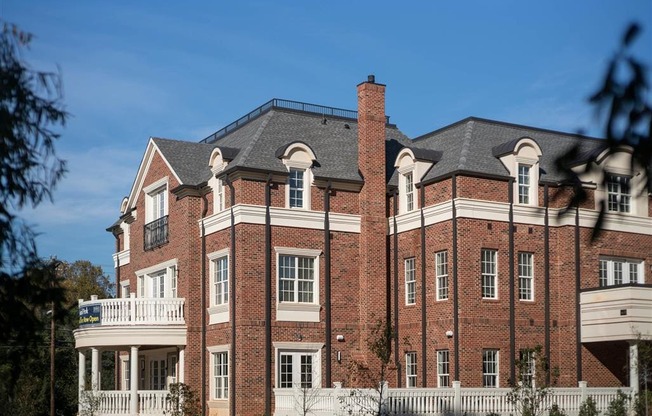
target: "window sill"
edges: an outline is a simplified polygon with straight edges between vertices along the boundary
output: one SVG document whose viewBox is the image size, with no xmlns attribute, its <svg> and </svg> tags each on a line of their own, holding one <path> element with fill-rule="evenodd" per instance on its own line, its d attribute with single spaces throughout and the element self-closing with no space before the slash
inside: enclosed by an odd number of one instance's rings
<svg viewBox="0 0 652 416">
<path fill-rule="evenodd" d="M 229 405 L 229 401 L 227 397 L 223 399 L 211 399 L 207 402 L 208 406 L 208 408 L 215 409 L 228 409 Z"/>
<path fill-rule="evenodd" d="M 277 303 L 276 314 L 276 320 L 279 321 L 308 322 L 320 322 L 320 313 L 321 307 L 319 304 L 297 303 Z"/>
<path fill-rule="evenodd" d="M 219 305 L 210 307 L 207 310 L 209 314 L 209 324 L 217 324 L 227 322 L 229 321 L 229 307 L 228 303 L 223 305 Z"/>
</svg>

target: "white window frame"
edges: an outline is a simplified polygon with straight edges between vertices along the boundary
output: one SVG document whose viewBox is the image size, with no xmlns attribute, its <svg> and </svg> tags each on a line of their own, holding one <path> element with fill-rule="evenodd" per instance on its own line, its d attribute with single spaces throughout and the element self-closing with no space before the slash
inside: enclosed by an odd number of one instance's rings
<svg viewBox="0 0 652 416">
<path fill-rule="evenodd" d="M 209 319 L 209 324 L 215 324 L 227 322 L 229 321 L 230 290 L 230 248 L 225 248 L 208 254 L 207 256 L 209 263 L 210 287 L 210 301 L 208 309 Z M 226 301 L 224 300 L 224 296 L 222 296 L 222 303 L 218 302 L 216 290 L 216 284 L 215 280 L 217 271 L 216 268 L 218 261 L 226 261 L 226 282 L 222 281 L 220 284 L 226 287 Z"/>
<path fill-rule="evenodd" d="M 323 343 L 284 342 L 274 342 L 276 366 L 275 367 L 275 384 L 277 388 L 301 388 L 302 377 L 301 356 L 307 356 L 311 357 L 311 385 L 303 387 L 314 389 L 321 388 L 321 351 L 324 345 Z M 281 356 L 291 357 L 292 375 L 292 386 L 282 386 L 281 381 Z"/>
<path fill-rule="evenodd" d="M 146 196 L 145 201 L 145 224 L 148 224 L 156 220 L 168 215 L 168 205 L 169 199 L 167 194 L 169 178 L 166 176 L 142 189 Z"/>
<path fill-rule="evenodd" d="M 481 292 L 483 299 L 498 299 L 498 259 L 497 250 L 493 249 L 481 249 Z"/>
<path fill-rule="evenodd" d="M 529 164 L 523 163 L 519 163 L 517 166 L 517 175 L 518 203 L 525 205 L 531 205 L 532 203 L 533 184 L 532 183 L 532 174 L 533 166 Z"/>
<path fill-rule="evenodd" d="M 436 301 L 447 300 L 449 297 L 449 282 L 448 259 L 448 255 L 447 250 L 443 250 L 435 253 L 436 293 Z"/>
<path fill-rule="evenodd" d="M 607 212 L 628 214 L 632 212 L 631 177 L 626 175 L 611 173 L 606 173 L 605 184 L 606 182 L 606 204 Z"/>
<path fill-rule="evenodd" d="M 151 357 L 148 359 L 149 375 L 149 390 L 157 390 L 155 391 L 165 390 L 167 387 L 167 361 L 165 358 L 156 356 L 158 357 Z"/>
<path fill-rule="evenodd" d="M 160 294 L 159 279 L 161 274 L 164 274 L 163 281 L 164 281 L 163 294 L 163 298 L 172 298 L 178 296 L 177 290 L 178 284 L 178 278 L 177 269 L 178 259 L 175 258 L 144 269 L 139 270 L 135 272 L 138 284 L 137 292 L 140 297 L 153 297 L 158 298 Z M 156 293 L 154 285 L 156 282 Z"/>
<path fill-rule="evenodd" d="M 220 179 L 214 178 L 214 184 L 215 184 L 213 189 L 214 197 L 214 213 L 220 212 L 225 209 L 225 189 L 223 181 Z"/>
<path fill-rule="evenodd" d="M 311 210 L 311 196 L 312 174 L 311 169 L 312 163 L 308 162 L 288 159 L 283 161 L 288 169 L 288 177 L 285 188 L 286 208 L 301 210 Z M 291 199 L 291 178 L 292 172 L 301 172 L 303 173 L 301 193 L 302 191 L 302 200 L 301 206 L 293 206 Z"/>
<path fill-rule="evenodd" d="M 644 261 L 635 259 L 609 256 L 601 256 L 599 259 L 599 287 L 607 287 L 619 285 L 634 284 L 644 284 Z M 636 281 L 632 281 L 634 277 Z"/>
<path fill-rule="evenodd" d="M 533 253 L 523 252 L 518 252 L 518 265 L 519 287 L 519 300 L 524 301 L 534 301 L 534 295 L 535 291 L 534 282 L 534 257 Z"/>
<path fill-rule="evenodd" d="M 405 369 L 406 367 L 406 388 L 417 388 L 417 356 L 416 352 L 412 351 L 410 352 L 406 352 L 405 356 L 406 364 Z"/>
<path fill-rule="evenodd" d="M 123 391 L 128 391 L 130 388 L 131 377 L 130 370 L 131 372 L 130 364 L 130 360 L 129 356 L 120 356 L 121 367 L 122 371 L 122 376 L 121 385 Z"/>
<path fill-rule="evenodd" d="M 405 287 L 405 305 L 416 305 L 416 258 L 412 257 L 404 260 Z"/>
<path fill-rule="evenodd" d="M 211 346 L 207 347 L 207 350 L 210 354 L 210 381 L 209 379 L 210 397 L 210 401 L 224 401 L 228 400 L 230 391 L 230 380 L 229 376 L 231 369 L 230 344 L 224 344 L 226 345 Z M 216 374 L 218 368 L 224 371 L 224 362 L 219 363 L 221 367 L 217 367 L 218 359 L 222 359 L 226 356 L 226 374 Z"/>
<path fill-rule="evenodd" d="M 499 388 L 499 349 L 483 349 L 482 354 L 482 361 L 483 387 L 488 388 Z"/>
<path fill-rule="evenodd" d="M 130 296 L 131 291 L 130 282 L 129 280 L 124 280 L 120 282 L 121 289 L 120 292 L 120 297 L 123 298 L 129 298 Z"/>
<path fill-rule="evenodd" d="M 536 387 L 536 362 L 535 351 L 532 349 L 521 349 L 519 352 L 520 369 L 521 373 L 520 376 L 520 380 L 525 387 Z"/>
<path fill-rule="evenodd" d="M 276 321 L 316 322 L 320 322 L 320 293 L 319 289 L 320 283 L 319 273 L 320 267 L 319 261 L 322 250 L 305 249 L 284 247 L 275 247 L 276 257 L 276 303 L 277 307 L 276 316 Z M 281 294 L 280 289 L 281 285 L 280 272 L 280 258 L 283 256 L 296 257 L 297 259 L 294 267 L 298 267 L 298 258 L 308 258 L 313 260 L 312 298 L 312 302 L 298 302 L 299 289 L 297 268 L 295 269 L 293 290 L 295 295 L 293 301 L 280 301 Z"/>
<path fill-rule="evenodd" d="M 448 349 L 444 349 L 442 350 L 437 350 L 437 379 L 438 387 L 450 387 L 450 353 Z"/>
</svg>

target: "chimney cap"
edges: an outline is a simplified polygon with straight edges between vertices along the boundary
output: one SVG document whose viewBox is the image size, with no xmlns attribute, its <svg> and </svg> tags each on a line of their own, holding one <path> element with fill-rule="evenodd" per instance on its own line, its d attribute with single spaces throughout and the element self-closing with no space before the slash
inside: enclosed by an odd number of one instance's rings
<svg viewBox="0 0 652 416">
<path fill-rule="evenodd" d="M 369 77 L 368 78 L 367 82 L 371 83 L 375 83 L 375 75 L 371 74 L 367 76 Z"/>
</svg>

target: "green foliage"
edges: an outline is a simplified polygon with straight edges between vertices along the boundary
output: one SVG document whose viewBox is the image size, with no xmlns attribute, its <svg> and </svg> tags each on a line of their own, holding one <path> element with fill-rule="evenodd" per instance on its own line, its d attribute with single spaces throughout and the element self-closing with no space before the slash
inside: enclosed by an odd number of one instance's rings
<svg viewBox="0 0 652 416">
<path fill-rule="evenodd" d="M 187 385 L 183 383 L 174 383 L 169 385 L 169 392 L 166 397 L 167 408 L 164 413 L 171 416 L 198 416 L 201 412 L 199 402 L 193 390 Z"/>
<path fill-rule="evenodd" d="M 567 416 L 567 415 L 563 409 L 561 409 L 556 403 L 552 405 L 549 411 L 549 416 Z"/>
<path fill-rule="evenodd" d="M 54 142 L 59 136 L 53 129 L 64 125 L 67 115 L 61 103 L 60 78 L 58 74 L 33 70 L 23 62 L 21 52 L 29 47 L 33 35 L 22 32 L 14 25 L 0 22 L 0 154 L 0 342 L 1 358 L 0 401 L 16 410 L 7 414 L 18 414 L 17 404 L 24 402 L 33 406 L 39 402 L 37 397 L 23 399 L 22 394 L 40 393 L 43 389 L 38 379 L 33 379 L 38 369 L 31 367 L 29 373 L 22 374 L 23 365 L 14 365 L 19 360 L 30 360 L 41 356 L 41 349 L 45 339 L 43 324 L 45 312 L 54 308 L 56 320 L 60 320 L 64 295 L 60 280 L 56 274 L 57 262 L 39 260 L 32 229 L 16 213 L 26 206 L 36 206 L 46 199 L 51 199 L 54 187 L 65 171 L 65 163 L 56 156 Z M 19 380 L 23 380 L 23 386 L 15 385 Z"/>
<path fill-rule="evenodd" d="M 604 135 L 606 139 L 602 150 L 609 155 L 621 150 L 623 145 L 631 147 L 633 151 L 630 169 L 632 172 L 636 166 L 643 170 L 645 187 L 640 192 L 652 192 L 652 136 L 652 106 L 647 102 L 649 87 L 647 80 L 645 65 L 630 53 L 630 47 L 641 31 L 641 26 L 632 23 L 624 34 L 620 47 L 608 65 L 603 82 L 598 91 L 590 97 L 589 102 L 596 108 L 596 114 L 604 124 Z M 557 166 L 565 175 L 567 184 L 572 185 L 574 192 L 568 203 L 567 208 L 575 207 L 588 200 L 588 195 L 584 189 L 580 177 L 584 172 L 576 172 L 571 169 L 581 163 L 586 163 L 585 172 L 601 168 L 597 162 L 603 152 L 592 152 L 588 155 L 579 143 L 557 160 Z M 600 212 L 593 231 L 593 239 L 597 237 L 601 230 L 606 208 L 603 200 L 600 208 Z M 606 174 L 602 185 L 606 187 Z"/>
<path fill-rule="evenodd" d="M 617 393 L 617 397 L 611 401 L 604 415 L 607 416 L 627 416 L 628 412 L 628 408 L 627 404 L 629 400 L 628 396 L 619 390 Z"/>
<path fill-rule="evenodd" d="M 635 416 L 649 416 L 652 409 L 652 391 L 641 391 L 636 397 L 634 404 Z"/>
<path fill-rule="evenodd" d="M 583 402 L 580 407 L 579 414 L 578 416 L 598 416 L 599 412 L 597 409 L 596 404 L 592 397 L 590 396 L 589 396 L 586 401 Z"/>
<path fill-rule="evenodd" d="M 507 396 L 507 401 L 514 406 L 516 414 L 522 416 L 542 416 L 546 409 L 545 404 L 552 391 L 546 382 L 550 377 L 550 371 L 547 359 L 542 353 L 542 348 L 538 346 L 534 348 L 522 350 L 523 356 L 516 363 L 518 371 L 518 380 L 513 384 L 511 389 Z M 564 413 L 554 406 L 550 410 L 551 413 L 554 408 L 558 416 Z M 525 360 L 525 357 L 530 356 L 534 361 Z M 531 368 L 532 363 L 535 365 Z"/>
</svg>

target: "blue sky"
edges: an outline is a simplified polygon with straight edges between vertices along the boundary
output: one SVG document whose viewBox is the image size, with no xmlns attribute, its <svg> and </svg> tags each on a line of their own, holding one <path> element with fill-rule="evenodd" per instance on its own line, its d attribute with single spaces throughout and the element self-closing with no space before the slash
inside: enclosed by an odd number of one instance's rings
<svg viewBox="0 0 652 416">
<path fill-rule="evenodd" d="M 370 74 L 387 86 L 387 113 L 407 136 L 415 137 L 469 116 L 475 116 L 570 132 L 582 129 L 593 135 L 601 135 L 586 99 L 598 86 L 608 58 L 612 56 L 629 21 L 639 21 L 645 29 L 635 46 L 636 55 L 652 65 L 652 2 L 645 0 L 458 1 L 320 1 L 241 1 L 237 2 L 123 1 L 60 1 L 0 0 L 0 18 L 36 35 L 30 52 L 24 55 L 34 68 L 50 70 L 59 66 L 63 77 L 66 110 L 72 114 L 56 149 L 68 162 L 69 172 L 55 190 L 54 200 L 24 214 L 41 234 L 38 239 L 40 254 L 70 261 L 85 259 L 102 266 L 108 274 L 113 275 L 111 255 L 115 248 L 114 237 L 104 229 L 118 218 L 121 199 L 128 194 L 149 137 L 154 136 L 198 141 L 270 99 L 283 98 L 349 109 L 357 108 L 355 86 Z"/>
</svg>

